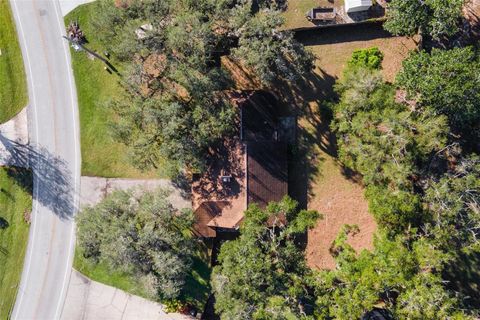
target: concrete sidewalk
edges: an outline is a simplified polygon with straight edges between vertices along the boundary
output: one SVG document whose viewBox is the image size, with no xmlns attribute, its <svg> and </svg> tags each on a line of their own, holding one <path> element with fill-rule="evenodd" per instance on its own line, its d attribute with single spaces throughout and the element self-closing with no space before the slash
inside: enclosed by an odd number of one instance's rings
<svg viewBox="0 0 480 320">
<path fill-rule="evenodd" d="M 62 320 L 149 320 L 157 319 L 166 320 L 187 320 L 193 318 L 176 313 L 167 314 L 163 309 L 162 305 L 137 296 L 131 295 L 123 291 L 91 280 L 74 270 L 72 270 L 65 303 L 61 317 Z"/>
<path fill-rule="evenodd" d="M 13 118 L 5 123 L 0 125 L 0 133 L 1 137 L 0 142 L 0 165 L 12 165 L 25 166 L 24 160 L 22 163 L 17 163 L 15 155 L 14 157 L 15 148 L 19 146 L 25 146 L 29 143 L 28 134 L 28 130 L 27 107 L 26 107 Z"/>
</svg>

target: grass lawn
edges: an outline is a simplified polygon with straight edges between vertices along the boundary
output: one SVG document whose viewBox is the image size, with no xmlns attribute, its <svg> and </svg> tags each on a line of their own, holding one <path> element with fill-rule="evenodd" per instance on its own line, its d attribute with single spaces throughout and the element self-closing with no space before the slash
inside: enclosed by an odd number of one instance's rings
<svg viewBox="0 0 480 320">
<path fill-rule="evenodd" d="M 122 144 L 114 141 L 110 134 L 109 124 L 115 115 L 104 107 L 104 103 L 116 97 L 121 97 L 123 92 L 119 83 L 120 77 L 114 73 L 110 74 L 104 68 L 105 64 L 99 60 L 90 60 L 84 52 L 76 52 L 71 49 L 73 67 L 79 103 L 82 162 L 82 175 L 110 177 L 141 178 L 151 178 L 163 176 L 157 171 L 142 172 L 131 165 L 127 157 L 127 148 Z M 78 7 L 65 17 L 66 26 L 72 21 L 78 21 L 86 36 L 88 42 L 87 46 L 99 53 L 103 53 L 104 49 L 95 38 L 96 32 L 90 22 L 93 16 L 94 4 L 87 4 Z M 111 63 L 121 72 L 123 67 L 114 61 Z"/>
<path fill-rule="evenodd" d="M 27 102 L 27 92 L 25 75 L 21 51 L 17 39 L 17 35 L 11 11 L 7 0 L 0 0 L 0 48 L 1 52 L 0 59 L 0 123 L 4 123 L 10 119 L 26 106 Z"/>
<path fill-rule="evenodd" d="M 142 287 L 136 279 L 124 273 L 118 272 L 111 272 L 106 264 L 100 263 L 96 264 L 83 257 L 82 250 L 77 246 L 75 251 L 74 268 L 91 279 L 101 283 L 115 287 L 135 295 L 141 296 L 149 299 Z M 195 306 L 202 312 L 210 292 L 209 280 L 211 271 L 209 265 L 209 258 L 208 249 L 203 244 L 199 244 L 198 250 L 193 262 L 193 266 L 190 273 L 187 278 L 186 283 L 186 287 L 180 299 Z"/>
<path fill-rule="evenodd" d="M 14 303 L 21 275 L 24 257 L 28 240 L 29 226 L 24 220 L 24 213 L 31 210 L 32 201 L 31 194 L 31 189 L 27 190 L 20 185 L 31 185 L 32 178 L 30 173 L 26 174 L 24 169 L 0 167 L 0 172 L 0 319 L 7 319 Z M 30 180 L 25 183 L 20 184 L 15 181 L 15 177 Z"/>
</svg>

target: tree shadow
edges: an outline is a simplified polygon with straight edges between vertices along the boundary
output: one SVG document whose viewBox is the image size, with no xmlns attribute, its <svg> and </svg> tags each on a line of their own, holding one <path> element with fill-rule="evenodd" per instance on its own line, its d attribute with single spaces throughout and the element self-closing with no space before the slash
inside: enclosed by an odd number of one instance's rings
<svg viewBox="0 0 480 320">
<path fill-rule="evenodd" d="M 5 229 L 9 227 L 9 222 L 5 219 L 2 217 L 0 217 L 0 229 Z"/>
<path fill-rule="evenodd" d="M 447 286 L 451 289 L 462 294 L 465 297 L 462 302 L 467 309 L 476 309 L 480 308 L 480 301 L 478 298 L 480 294 L 480 253 L 475 253 L 467 254 L 459 253 L 456 258 L 452 263 L 450 263 L 442 273 L 443 278 L 448 281 Z"/>
<path fill-rule="evenodd" d="M 191 179 L 187 176 L 186 172 L 181 171 L 172 178 L 172 182 L 173 186 L 179 190 L 180 190 L 180 194 L 182 198 L 187 199 L 191 199 L 192 194 Z"/>
<path fill-rule="evenodd" d="M 336 78 L 319 69 L 317 73 L 313 71 L 306 76 L 294 82 L 282 81 L 275 83 L 274 90 L 280 101 L 289 106 L 300 120 L 297 127 L 296 142 L 290 150 L 289 165 L 289 195 L 297 201 L 302 209 L 307 208 L 308 202 L 312 196 L 312 185 L 322 175 L 321 168 L 325 159 L 322 152 L 335 158 L 337 157 L 335 136 L 330 130 L 332 115 L 329 103 L 337 99 L 333 89 Z"/>
<path fill-rule="evenodd" d="M 75 211 L 74 202 L 73 186 L 71 180 L 72 174 L 68 168 L 64 160 L 50 153 L 46 148 L 20 144 L 0 134 L 0 141 L 5 147 L 8 152 L 7 158 L 3 160 L 16 166 L 24 168 L 31 168 L 35 186 L 32 188 L 30 172 L 13 167 L 9 167 L 7 170 L 8 175 L 14 179 L 22 188 L 32 195 L 33 199 L 37 201 L 43 206 L 53 211 L 56 215 L 62 219 L 71 219 Z"/>
<path fill-rule="evenodd" d="M 305 46 L 310 46 L 337 43 L 342 43 L 362 41 L 367 41 L 377 39 L 391 38 L 393 35 L 383 29 L 383 24 L 379 22 L 377 23 L 369 23 L 358 25 L 343 25 L 332 28 L 311 28 L 304 30 L 299 30 L 295 32 L 295 38 Z"/>
<path fill-rule="evenodd" d="M 227 199 L 231 200 L 236 199 L 240 196 L 244 187 L 243 183 L 245 176 L 244 165 L 244 148 L 241 142 L 238 138 L 229 138 L 211 147 L 206 157 L 207 169 L 201 176 L 197 175 L 193 177 L 193 183 L 192 188 L 194 193 L 203 200 Z M 219 180 L 221 176 L 231 176 L 229 183 L 223 183 Z"/>
</svg>

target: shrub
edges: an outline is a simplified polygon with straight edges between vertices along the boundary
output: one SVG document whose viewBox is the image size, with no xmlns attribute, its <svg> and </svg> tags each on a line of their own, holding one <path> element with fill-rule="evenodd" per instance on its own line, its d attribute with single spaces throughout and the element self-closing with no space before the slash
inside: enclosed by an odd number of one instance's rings
<svg viewBox="0 0 480 320">
<path fill-rule="evenodd" d="M 383 58 L 383 53 L 376 47 L 371 47 L 373 48 L 355 50 L 352 55 L 352 57 L 347 64 L 351 67 L 364 67 L 370 69 L 380 69 Z"/>
</svg>

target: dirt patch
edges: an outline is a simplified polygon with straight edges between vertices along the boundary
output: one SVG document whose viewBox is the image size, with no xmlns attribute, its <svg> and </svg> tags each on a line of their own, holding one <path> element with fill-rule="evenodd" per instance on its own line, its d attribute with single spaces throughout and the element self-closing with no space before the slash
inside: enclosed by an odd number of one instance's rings
<svg viewBox="0 0 480 320">
<path fill-rule="evenodd" d="M 316 227 L 308 232 L 308 242 L 306 252 L 307 261 L 310 267 L 314 267 L 320 269 L 330 269 L 335 267 L 335 262 L 329 251 L 331 244 L 337 236 L 341 228 L 345 224 L 356 224 L 359 228 L 359 233 L 349 239 L 348 243 L 358 252 L 362 249 L 371 249 L 373 245 L 373 241 L 372 236 L 376 229 L 376 224 L 374 218 L 368 213 L 368 205 L 363 195 L 363 189 L 361 185 L 353 181 L 348 180 L 340 176 L 341 169 L 338 164 L 330 159 L 323 163 L 322 168 L 324 173 L 318 183 L 315 183 L 311 190 L 312 194 L 311 198 L 308 204 L 308 208 L 317 210 L 323 214 L 323 219 L 318 222 Z"/>
</svg>

